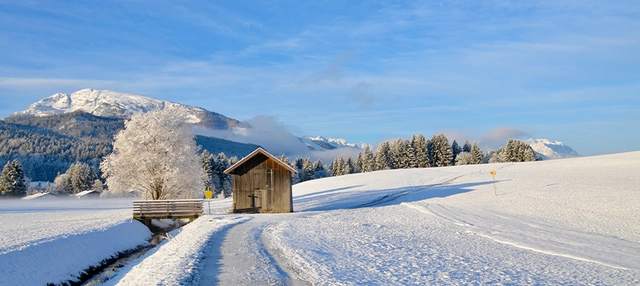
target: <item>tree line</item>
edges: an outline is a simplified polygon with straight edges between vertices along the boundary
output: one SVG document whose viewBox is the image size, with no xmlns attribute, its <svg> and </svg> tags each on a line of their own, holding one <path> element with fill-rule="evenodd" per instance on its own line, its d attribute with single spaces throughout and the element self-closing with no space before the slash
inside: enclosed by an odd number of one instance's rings
<svg viewBox="0 0 640 286">
<path fill-rule="evenodd" d="M 330 165 L 326 166 L 319 160 L 312 163 L 311 158 L 298 158 L 291 163 L 288 158 L 282 157 L 283 161 L 298 170 L 298 174 L 294 175 L 293 182 L 300 182 L 323 177 L 369 172 L 381 170 L 416 168 L 441 167 L 448 166 L 506 162 L 521 162 L 538 160 L 532 148 L 521 140 L 510 139 L 504 147 L 484 153 L 475 142 L 465 141 L 461 147 L 455 139 L 450 145 L 447 138 L 444 134 L 434 135 L 428 140 L 421 133 L 405 140 L 400 138 L 392 142 L 386 141 L 379 145 L 375 152 L 368 146 L 354 158 L 350 157 L 346 159 L 342 156 L 338 156 Z"/>
<path fill-rule="evenodd" d="M 119 195 L 127 195 L 130 190 L 138 188 L 145 191 L 138 191 L 156 200 L 180 191 L 186 182 L 199 181 L 190 188 L 192 196 L 201 188 L 212 190 L 217 196 L 227 197 L 232 195 L 231 175 L 223 174 L 225 170 L 238 161 L 237 156 L 227 157 L 223 151 L 215 155 L 205 149 L 194 162 L 189 156 L 176 157 L 175 151 L 186 147 L 194 153 L 198 149 L 183 122 L 168 120 L 176 116 L 151 113 L 139 118 L 135 117 L 125 123 L 128 127 L 116 135 L 115 143 L 106 143 L 102 140 L 87 138 L 83 140 L 59 135 L 46 131 L 29 132 L 15 126 L 0 129 L 0 145 L 6 153 L 18 154 L 18 158 L 6 159 L 0 178 L 0 190 L 3 196 L 20 196 L 37 191 L 48 191 L 58 194 L 73 194 L 91 189 L 103 190 L 105 181 L 109 188 L 118 189 Z M 314 161 L 309 157 L 291 159 L 283 154 L 279 159 L 298 171 L 291 178 L 292 184 L 325 177 L 393 169 L 438 167 L 485 163 L 533 161 L 537 159 L 532 148 L 521 140 L 510 139 L 504 147 L 484 153 L 476 144 L 465 141 L 461 147 L 455 140 L 450 144 L 445 134 L 434 135 L 429 139 L 419 134 L 406 139 L 382 142 L 375 151 L 368 146 L 354 158 L 339 156 L 328 165 L 319 160 Z M 29 180 L 25 174 L 25 165 L 40 173 L 52 172 L 46 169 L 54 164 L 56 173 L 53 186 L 29 187 Z M 82 150 L 87 151 L 87 162 L 77 161 L 72 163 L 64 156 L 52 159 L 49 152 L 81 152 L 74 157 L 83 159 Z M 134 160 L 147 162 L 145 169 L 131 171 L 141 166 Z M 181 170 L 185 173 L 175 178 L 165 175 Z M 37 150 L 39 144 L 50 146 L 45 150 Z M 81 148 L 68 148 L 72 141 Z M 43 152 L 43 155 L 27 155 L 32 152 Z M 100 163 L 96 161 L 94 156 L 105 159 Z M 178 137 L 175 130 L 183 130 Z M 2 132 L 15 134 L 9 137 Z M 197 168 L 190 167 L 199 163 Z M 105 145 L 89 143 L 104 143 Z"/>
</svg>

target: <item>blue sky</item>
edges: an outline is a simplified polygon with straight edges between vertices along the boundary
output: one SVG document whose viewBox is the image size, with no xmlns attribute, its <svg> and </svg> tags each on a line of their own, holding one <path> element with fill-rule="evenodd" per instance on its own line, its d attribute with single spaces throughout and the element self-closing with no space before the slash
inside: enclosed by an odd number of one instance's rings
<svg viewBox="0 0 640 286">
<path fill-rule="evenodd" d="M 244 121 L 265 114 L 297 135 L 337 137 L 370 143 L 421 133 L 428 137 L 444 132 L 450 139 L 480 141 L 487 149 L 506 144 L 507 138 L 546 138 L 564 142 L 583 155 L 590 155 L 640 150 L 640 5 L 633 1 L 317 1 L 213 1 L 0 1 L 0 118 L 25 109 L 29 104 L 58 92 L 70 93 L 83 88 L 104 89 L 139 94 L 201 107 Z"/>
</svg>

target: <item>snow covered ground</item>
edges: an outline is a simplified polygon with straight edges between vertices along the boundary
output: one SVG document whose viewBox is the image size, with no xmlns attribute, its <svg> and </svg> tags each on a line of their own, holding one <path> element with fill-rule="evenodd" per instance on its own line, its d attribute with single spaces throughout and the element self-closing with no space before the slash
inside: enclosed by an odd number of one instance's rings
<svg viewBox="0 0 640 286">
<path fill-rule="evenodd" d="M 215 201 L 209 214 L 172 233 L 171 238 L 111 276 L 105 285 L 306 285 L 343 285 L 364 284 L 385 285 L 428 284 L 597 285 L 640 285 L 640 211 L 640 152 L 526 163 L 461 166 L 440 168 L 382 171 L 309 181 L 294 186 L 294 213 L 267 215 L 221 215 L 230 205 L 230 201 Z M 0 285 L 18 281 L 39 284 L 70 279 L 47 271 L 36 273 L 37 279 L 24 276 L 31 270 L 50 267 L 51 261 L 72 262 L 64 253 L 74 251 L 76 242 L 66 243 L 64 237 L 108 240 L 98 247 L 92 240 L 88 244 L 104 250 L 90 250 L 104 256 L 131 246 L 115 246 L 116 242 L 132 235 L 132 246 L 145 242 L 148 233 L 139 223 L 130 221 L 130 207 L 126 205 L 69 207 L 32 206 L 34 202 L 0 202 L 0 231 L 3 237 L 0 256 L 0 269 L 10 269 L 0 280 Z M 50 254 L 38 245 L 47 243 L 59 250 Z M 496 196 L 490 172 L 496 170 Z M 68 274 L 84 267 L 70 265 Z M 111 253 L 105 248 L 120 248 Z"/>
<path fill-rule="evenodd" d="M 151 233 L 144 225 L 136 221 L 131 223 L 131 200 L 91 200 L 43 198 L 32 200 L 0 200 L 0 264 L 1 273 L 0 285 L 44 285 L 48 283 L 60 283 L 68 281 L 76 281 L 82 271 L 90 267 L 99 265 L 102 261 L 122 252 L 148 244 Z"/>
</svg>

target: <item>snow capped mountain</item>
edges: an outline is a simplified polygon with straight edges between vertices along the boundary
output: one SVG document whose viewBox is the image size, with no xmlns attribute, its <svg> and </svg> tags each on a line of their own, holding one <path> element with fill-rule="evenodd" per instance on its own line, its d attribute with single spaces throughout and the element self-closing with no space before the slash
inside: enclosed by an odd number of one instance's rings
<svg viewBox="0 0 640 286">
<path fill-rule="evenodd" d="M 580 155 L 570 147 L 565 145 L 561 142 L 557 141 L 551 141 L 547 139 L 531 139 L 525 140 L 525 143 L 531 146 L 534 151 L 544 159 L 554 159 L 575 157 L 579 157 Z"/>
<path fill-rule="evenodd" d="M 305 137 L 301 140 L 308 146 L 314 150 L 331 150 L 339 148 L 346 148 L 365 149 L 366 146 L 370 146 L 369 144 L 361 142 L 356 144 L 357 143 L 348 143 L 345 139 L 339 138 L 325 138 L 321 136 L 316 137 Z"/>
<path fill-rule="evenodd" d="M 178 108 L 185 112 L 188 116 L 190 123 L 216 129 L 228 129 L 236 125 L 238 121 L 204 109 L 149 97 L 107 90 L 82 89 L 71 94 L 57 93 L 32 104 L 24 111 L 14 113 L 10 116 L 36 116 L 40 117 L 58 114 L 80 111 L 86 112 L 97 116 L 113 118 L 127 118 L 136 113 L 164 109 L 170 107 Z"/>
</svg>

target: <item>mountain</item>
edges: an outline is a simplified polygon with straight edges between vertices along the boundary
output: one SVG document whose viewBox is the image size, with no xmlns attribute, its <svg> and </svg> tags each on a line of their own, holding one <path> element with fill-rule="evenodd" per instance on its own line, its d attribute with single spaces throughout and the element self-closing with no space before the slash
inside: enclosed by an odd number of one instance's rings
<svg viewBox="0 0 640 286">
<path fill-rule="evenodd" d="M 139 112 L 146 112 L 163 109 L 170 107 L 182 109 L 188 114 L 189 122 L 204 127 L 215 129 L 230 129 L 239 124 L 237 120 L 229 118 L 217 113 L 209 111 L 205 109 L 139 95 L 118 92 L 114 91 L 106 90 L 82 89 L 71 94 L 57 93 L 30 105 L 26 110 L 12 114 L 10 117 L 28 116 L 41 117 L 75 112 L 80 111 L 88 113 L 92 115 L 109 118 L 128 118 L 132 115 Z"/>
<path fill-rule="evenodd" d="M 574 157 L 579 157 L 580 155 L 570 147 L 558 141 L 551 141 L 547 139 L 531 139 L 525 140 L 525 143 L 531 146 L 534 151 L 544 160 L 549 159 L 569 158 Z"/>
<path fill-rule="evenodd" d="M 361 142 L 356 144 L 357 143 L 348 143 L 345 139 L 337 138 L 325 138 L 321 136 L 316 137 L 307 137 L 301 138 L 303 142 L 311 149 L 320 151 L 325 150 L 332 150 L 340 148 L 352 148 L 357 149 L 364 150 L 366 146 L 372 147 L 369 144 Z"/>
</svg>

